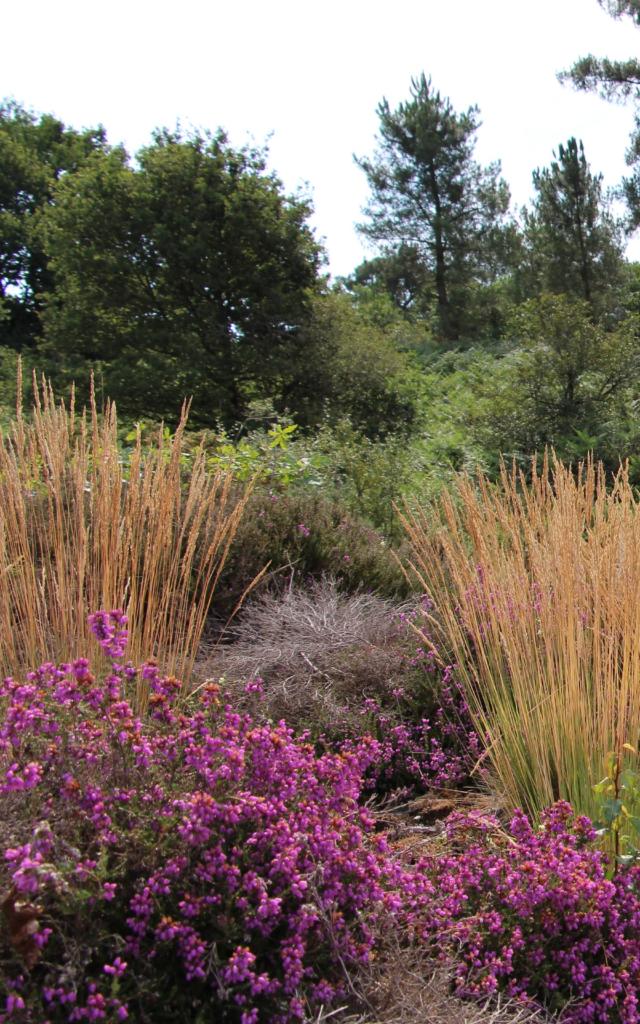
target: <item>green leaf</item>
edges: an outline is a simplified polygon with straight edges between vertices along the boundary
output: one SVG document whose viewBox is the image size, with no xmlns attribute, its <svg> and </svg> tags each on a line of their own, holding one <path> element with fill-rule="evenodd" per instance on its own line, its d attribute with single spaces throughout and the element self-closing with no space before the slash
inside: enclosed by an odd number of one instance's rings
<svg viewBox="0 0 640 1024">
<path fill-rule="evenodd" d="M 619 817 L 623 805 L 620 799 L 608 798 L 603 801 L 602 809 L 602 813 L 605 823 L 612 825 Z"/>
</svg>

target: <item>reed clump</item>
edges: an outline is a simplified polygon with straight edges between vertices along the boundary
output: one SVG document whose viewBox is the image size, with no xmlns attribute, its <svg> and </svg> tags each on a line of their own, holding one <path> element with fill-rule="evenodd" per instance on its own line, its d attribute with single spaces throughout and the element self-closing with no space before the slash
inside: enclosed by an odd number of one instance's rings
<svg viewBox="0 0 640 1024">
<path fill-rule="evenodd" d="M 627 758 L 625 743 L 637 747 L 640 730 L 640 505 L 624 467 L 609 481 L 602 466 L 590 460 L 571 470 L 551 455 L 526 476 L 503 467 L 500 482 L 462 477 L 430 510 L 405 510 L 402 519 L 412 544 L 412 568 L 437 609 L 431 626 L 448 646 L 462 676 L 476 727 L 486 739 L 488 761 L 510 801 L 535 815 L 558 798 L 567 799 L 581 813 L 596 814 L 598 802 L 592 788 L 602 776 L 608 752 L 615 751 Z"/>
<path fill-rule="evenodd" d="M 118 443 L 116 407 L 109 401 L 100 414 L 92 392 L 88 410 L 77 412 L 73 394 L 68 405 L 56 399 L 48 382 L 34 380 L 33 411 L 26 417 L 19 397 L 13 426 L 0 440 L 0 672 L 17 673 L 42 662 L 83 655 L 91 648 L 87 614 L 98 609 L 124 608 L 129 618 L 129 656 L 135 664 L 151 657 L 160 658 L 164 669 L 189 682 L 209 605 L 248 497 L 248 488 L 241 495 L 228 472 L 209 473 L 203 446 L 191 452 L 185 465 L 183 440 L 189 411 L 185 405 L 175 433 L 170 437 L 161 428 L 152 442 L 143 442 L 139 429 L 125 456 Z"/>
</svg>

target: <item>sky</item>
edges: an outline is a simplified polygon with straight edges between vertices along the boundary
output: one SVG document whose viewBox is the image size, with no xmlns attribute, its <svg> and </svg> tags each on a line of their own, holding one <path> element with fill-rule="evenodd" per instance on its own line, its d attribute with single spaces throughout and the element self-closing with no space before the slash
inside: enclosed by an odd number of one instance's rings
<svg viewBox="0 0 640 1024">
<path fill-rule="evenodd" d="M 558 83 L 555 74 L 588 52 L 613 58 L 640 55 L 640 31 L 627 20 L 613 21 L 594 0 L 445 0 L 209 0 L 109 0 L 24 0 L 4 12 L 0 62 L 0 97 L 13 98 L 37 112 L 52 113 L 76 128 L 102 123 L 112 143 L 123 142 L 131 154 L 148 141 L 154 127 L 210 129 L 225 128 L 233 145 L 269 143 L 269 164 L 290 192 L 301 189 L 312 198 L 315 210 L 312 225 L 327 250 L 331 274 L 344 276 L 371 253 L 354 230 L 367 198 L 367 180 L 352 158 L 374 152 L 379 101 L 385 96 L 393 107 L 409 97 L 412 78 L 424 72 L 459 111 L 478 105 L 482 120 L 475 155 L 482 164 L 499 159 L 516 208 L 531 198 L 531 172 L 553 160 L 553 149 L 573 135 L 582 139 L 592 170 L 603 173 L 606 186 L 615 186 L 625 172 L 624 154 L 633 120 L 632 107 L 616 106 Z M 640 260 L 640 239 L 634 239 L 628 254 Z"/>
</svg>

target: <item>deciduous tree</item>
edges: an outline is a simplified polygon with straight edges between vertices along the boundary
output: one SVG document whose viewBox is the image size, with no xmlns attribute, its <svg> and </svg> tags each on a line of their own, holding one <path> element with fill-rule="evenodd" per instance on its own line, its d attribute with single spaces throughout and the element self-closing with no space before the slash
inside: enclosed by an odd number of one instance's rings
<svg viewBox="0 0 640 1024">
<path fill-rule="evenodd" d="M 39 228 L 41 213 L 51 202 L 56 183 L 82 165 L 90 153 L 107 149 L 104 130 L 99 128 L 77 131 L 68 127 L 51 115 L 36 116 L 11 100 L 0 105 L 0 345 L 7 345 L 19 350 L 34 343 L 41 331 L 39 315 L 44 297 L 52 285 L 48 258 L 43 246 Z"/>
<path fill-rule="evenodd" d="M 101 362 L 107 390 L 135 415 L 176 416 L 183 396 L 192 395 L 194 421 L 241 421 L 252 398 L 267 396 L 277 400 L 303 358 L 301 329 L 309 313 L 310 296 L 317 288 L 321 251 L 308 225 L 311 205 L 303 198 L 286 195 L 280 181 L 266 169 L 264 152 L 232 148 L 224 134 L 188 136 L 162 131 L 139 154 L 133 167 L 121 150 L 94 155 L 79 172 L 60 183 L 46 217 L 46 237 L 56 281 L 56 294 L 46 310 L 46 336 L 50 351 L 75 372 L 78 362 Z"/>
</svg>

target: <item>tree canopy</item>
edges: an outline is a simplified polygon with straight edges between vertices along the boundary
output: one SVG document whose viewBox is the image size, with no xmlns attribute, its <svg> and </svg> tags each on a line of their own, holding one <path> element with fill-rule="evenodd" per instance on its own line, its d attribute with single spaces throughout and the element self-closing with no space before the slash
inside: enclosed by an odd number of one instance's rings
<svg viewBox="0 0 640 1024">
<path fill-rule="evenodd" d="M 568 457 L 596 448 L 610 463 L 639 449 L 637 389 L 640 383 L 640 268 L 625 261 L 622 230 L 600 176 L 591 170 L 581 142 L 574 137 L 557 147 L 550 164 L 533 171 L 533 198 L 518 220 L 509 213 L 509 192 L 497 162 L 484 167 L 474 157 L 480 120 L 476 106 L 458 113 L 423 74 L 412 82 L 409 98 L 392 109 L 387 99 L 380 102 L 378 142 L 372 156 L 356 158 L 369 183 L 370 196 L 360 230 L 373 246 L 370 258 L 332 284 L 323 269 L 324 253 L 310 226 L 312 207 L 305 193 L 290 194 L 269 167 L 266 149 L 233 146 L 223 131 L 185 133 L 160 128 L 135 156 L 108 142 L 102 128 L 71 129 L 51 115 L 34 115 L 12 101 L 0 106 L 0 403 L 7 407 L 18 353 L 28 366 L 44 370 L 58 387 L 74 380 L 82 393 L 93 373 L 99 396 L 114 398 L 124 418 L 176 422 L 184 399 L 191 399 L 193 425 L 222 427 L 235 438 L 279 417 L 306 436 L 337 437 L 341 430 L 402 455 L 403 466 L 418 452 L 415 476 L 477 465 L 497 470 L 501 451 L 516 455 L 525 467 L 532 449 L 550 443 Z M 638 19 L 640 0 L 607 4 L 614 16 Z M 631 206 L 640 217 L 640 173 L 624 184 Z M 625 89 L 635 88 L 628 66 Z"/>
<path fill-rule="evenodd" d="M 317 289 L 322 252 L 307 223 L 312 208 L 306 198 L 287 196 L 276 176 L 266 171 L 264 152 L 232 148 L 223 133 L 185 137 L 162 130 L 137 156 L 137 166 L 131 166 L 123 149 L 95 153 L 75 174 L 60 182 L 42 223 L 56 284 L 45 311 L 45 333 L 50 355 L 67 361 L 75 373 L 79 362 L 100 362 L 108 390 L 123 397 L 128 407 L 146 415 L 175 415 L 183 396 L 193 396 L 193 419 L 209 422 L 221 417 L 226 423 L 241 420 L 252 397 L 281 395 L 304 355 L 300 344 L 313 290 Z"/>
<path fill-rule="evenodd" d="M 635 105 L 635 122 L 626 156 L 627 162 L 633 169 L 631 176 L 623 180 L 621 190 L 629 210 L 628 229 L 635 230 L 640 224 L 640 59 L 630 58 L 621 60 L 589 55 L 577 59 L 572 66 L 558 75 L 560 81 L 572 83 L 577 89 L 596 92 L 605 99 L 611 101 L 632 101 Z M 640 0 L 598 0 L 599 4 L 614 18 L 627 17 L 640 27 Z"/>
<path fill-rule="evenodd" d="M 39 316 L 44 295 L 52 286 L 48 256 L 41 238 L 40 225 L 42 213 L 52 201 L 56 185 L 64 176 L 77 170 L 93 152 L 107 152 L 106 137 L 102 127 L 79 131 L 69 128 L 52 115 L 35 116 L 12 100 L 0 105 L 0 343 L 19 350 L 34 343 L 41 332 Z"/>
</svg>

